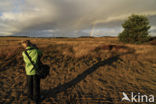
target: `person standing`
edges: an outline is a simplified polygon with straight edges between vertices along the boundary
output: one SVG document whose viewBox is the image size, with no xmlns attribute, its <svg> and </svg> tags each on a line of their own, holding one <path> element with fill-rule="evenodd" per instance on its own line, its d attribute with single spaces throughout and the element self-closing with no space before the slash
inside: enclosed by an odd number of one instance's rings
<svg viewBox="0 0 156 104">
<path fill-rule="evenodd" d="M 39 76 L 36 73 L 36 71 L 39 66 L 39 62 L 42 55 L 42 52 L 29 41 L 31 40 L 25 40 L 21 42 L 22 45 L 25 49 L 26 50 L 22 52 L 22 54 L 25 64 L 25 70 L 27 78 L 27 89 L 28 87 L 27 91 L 28 89 L 27 95 L 28 93 L 28 98 L 30 98 L 30 99 L 35 101 L 38 102 L 40 98 L 40 80 Z"/>
</svg>

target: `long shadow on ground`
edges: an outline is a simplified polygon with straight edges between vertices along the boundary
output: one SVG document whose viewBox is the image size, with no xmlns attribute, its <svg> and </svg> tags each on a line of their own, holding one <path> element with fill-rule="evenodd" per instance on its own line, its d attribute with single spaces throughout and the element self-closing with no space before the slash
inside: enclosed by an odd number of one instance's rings
<svg viewBox="0 0 156 104">
<path fill-rule="evenodd" d="M 44 92 L 49 92 L 43 95 L 47 96 L 46 97 L 46 98 L 50 97 L 54 97 L 55 98 L 58 93 L 65 91 L 69 88 L 70 88 L 86 78 L 86 77 L 95 71 L 100 67 L 106 65 L 111 65 L 112 63 L 118 61 L 116 60 L 120 60 L 120 56 L 122 56 L 128 54 L 133 54 L 135 51 L 132 49 L 130 49 L 130 51 L 126 53 L 121 54 L 114 56 L 102 61 L 98 62 L 90 67 L 80 74 L 75 78 L 72 80 L 68 82 L 58 86 L 52 89 L 43 91 Z"/>
</svg>

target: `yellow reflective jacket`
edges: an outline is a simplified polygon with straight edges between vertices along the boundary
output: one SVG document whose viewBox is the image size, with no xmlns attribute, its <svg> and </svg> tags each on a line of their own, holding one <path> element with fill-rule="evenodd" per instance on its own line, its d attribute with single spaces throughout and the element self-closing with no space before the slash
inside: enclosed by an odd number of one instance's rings
<svg viewBox="0 0 156 104">
<path fill-rule="evenodd" d="M 26 49 L 29 56 L 34 64 L 38 67 L 38 61 L 41 59 L 38 59 L 42 56 L 42 52 L 38 49 L 28 46 Z M 36 73 L 37 68 L 36 70 L 35 68 L 32 63 L 31 63 L 29 59 L 23 50 L 22 54 L 25 64 L 26 75 L 35 75 Z"/>
</svg>

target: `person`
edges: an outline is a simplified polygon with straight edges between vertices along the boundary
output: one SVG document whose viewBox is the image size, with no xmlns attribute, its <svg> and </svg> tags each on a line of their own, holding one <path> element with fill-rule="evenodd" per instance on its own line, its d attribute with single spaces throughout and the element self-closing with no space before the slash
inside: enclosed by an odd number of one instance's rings
<svg viewBox="0 0 156 104">
<path fill-rule="evenodd" d="M 31 40 L 25 40 L 21 42 L 22 45 L 25 49 L 26 50 L 22 52 L 22 54 L 25 64 L 25 68 L 27 79 L 28 97 L 29 98 L 32 100 L 36 101 L 37 103 L 40 99 L 40 79 L 38 75 L 36 73 L 37 67 L 39 67 L 39 65 L 38 64 L 40 59 L 42 55 L 42 52 L 29 41 Z M 27 53 L 26 55 L 25 51 L 27 51 Z M 30 55 L 29 56 L 29 58 L 28 57 L 27 55 Z M 29 59 L 30 57 L 31 59 L 31 62 L 30 59 Z M 33 65 L 34 64 L 35 64 L 35 66 Z M 32 63 L 33 62 L 33 64 Z"/>
</svg>

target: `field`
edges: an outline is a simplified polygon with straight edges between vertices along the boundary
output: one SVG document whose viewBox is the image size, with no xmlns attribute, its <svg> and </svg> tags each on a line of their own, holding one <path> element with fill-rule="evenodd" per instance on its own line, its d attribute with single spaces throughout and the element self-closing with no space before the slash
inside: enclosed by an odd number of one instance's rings
<svg viewBox="0 0 156 104">
<path fill-rule="evenodd" d="M 146 43 L 141 45 L 129 44 L 124 44 L 119 42 L 117 38 L 110 37 L 92 38 L 32 38 L 4 37 L 0 37 L 0 96 L 0 100 L 1 104 L 33 104 L 32 101 L 27 100 L 26 91 L 26 78 L 24 66 L 24 62 L 22 56 L 22 52 L 24 49 L 20 46 L 19 42 L 22 40 L 29 39 L 34 43 L 41 49 L 43 53 L 42 62 L 47 64 L 51 67 L 50 71 L 50 75 L 45 79 L 41 80 L 41 94 L 43 97 L 42 104 L 95 104 L 124 104 L 128 103 L 127 101 L 121 102 L 122 96 L 123 98 L 122 92 L 126 92 L 128 96 L 132 92 L 142 95 L 156 95 L 156 45 L 151 45 L 150 43 Z"/>
</svg>

